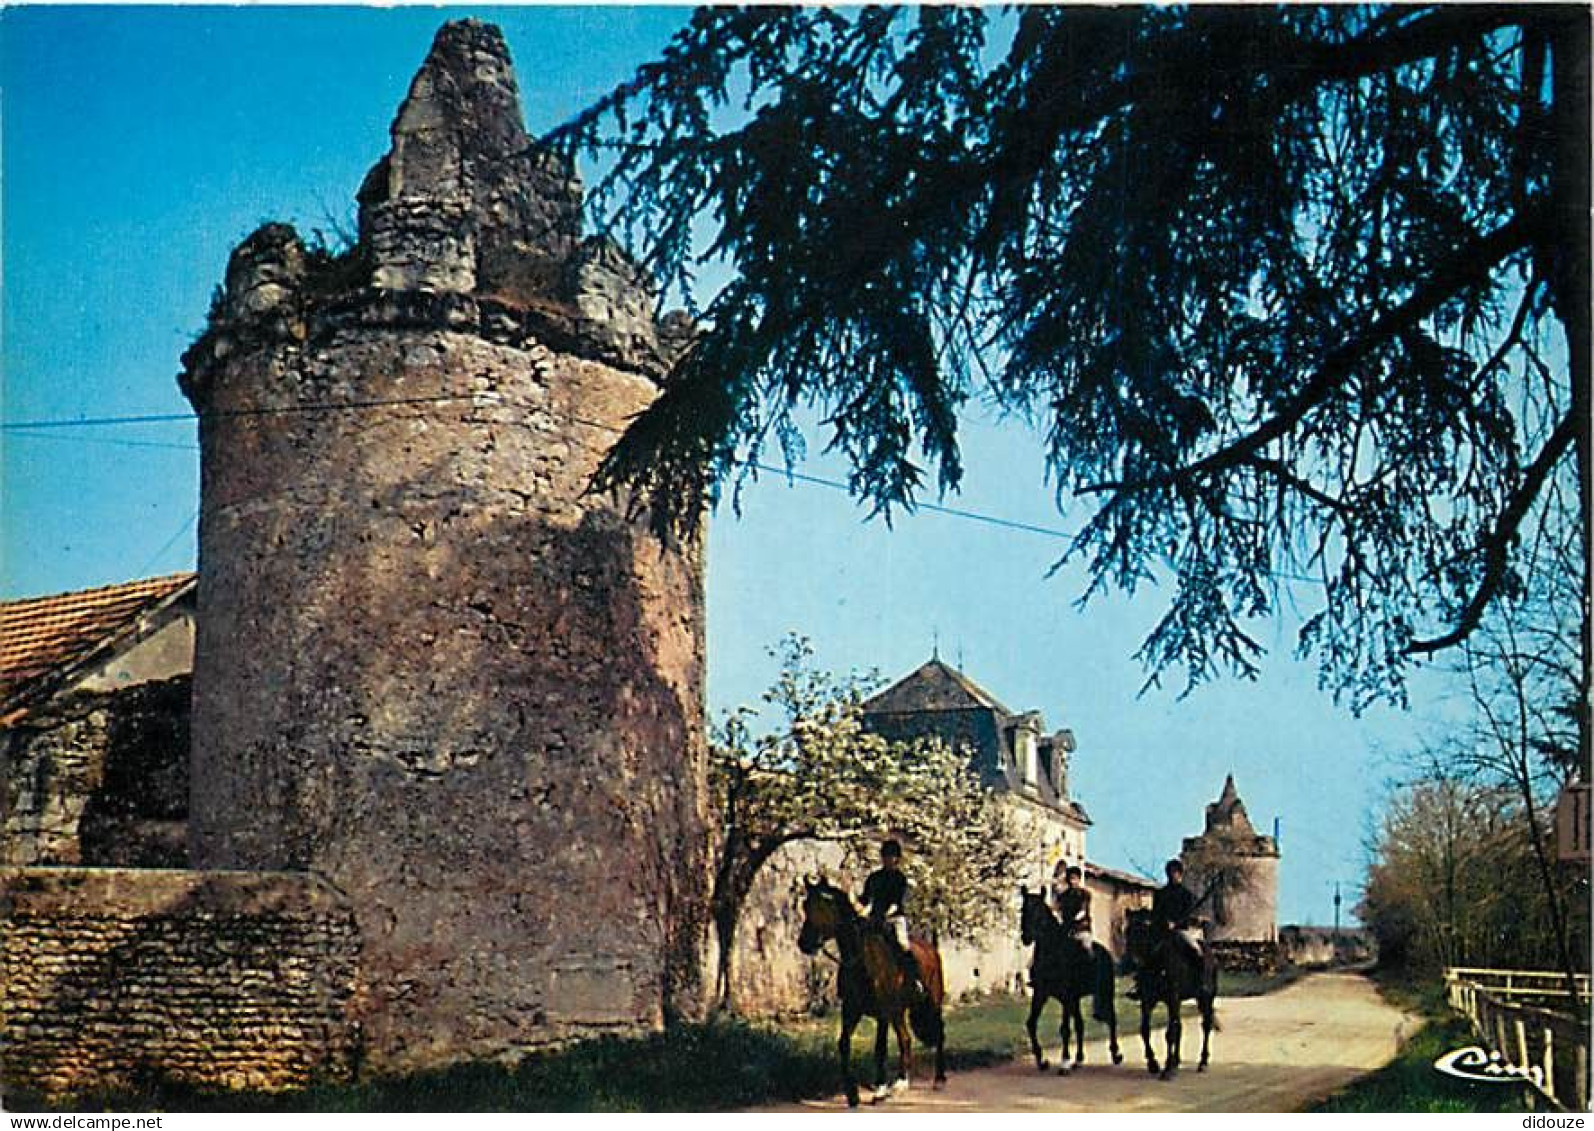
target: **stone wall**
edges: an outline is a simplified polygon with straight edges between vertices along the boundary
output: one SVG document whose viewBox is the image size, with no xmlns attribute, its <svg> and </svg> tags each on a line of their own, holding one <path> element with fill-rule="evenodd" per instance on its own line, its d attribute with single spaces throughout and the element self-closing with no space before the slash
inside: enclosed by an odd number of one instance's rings
<svg viewBox="0 0 1594 1131">
<path fill-rule="evenodd" d="M 805 957 L 795 944 L 803 921 L 801 906 L 804 876 L 821 871 L 837 883 L 851 883 L 853 878 L 844 874 L 844 853 L 839 845 L 796 841 L 777 850 L 760 871 L 745 902 L 738 925 L 733 963 L 733 993 L 737 1007 L 744 1015 L 766 1017 L 819 1011 L 834 999 L 836 965 L 826 957 Z"/>
<path fill-rule="evenodd" d="M 1278 943 L 1271 941 L 1216 939 L 1211 941 L 1211 948 L 1220 970 L 1263 974 L 1272 973 L 1280 965 L 1282 957 Z"/>
<path fill-rule="evenodd" d="M 7 1093 L 63 1094 L 141 1088 L 163 1080 L 201 1087 L 279 1089 L 347 1075 L 356 1061 L 358 1033 L 347 1011 L 355 986 L 357 944 L 354 923 L 344 902 L 324 883 L 304 875 L 58 868 L 4 868 L 0 870 L 0 975 L 0 1030 L 4 1039 L 3 1083 Z"/>
<path fill-rule="evenodd" d="M 319 872 L 348 896 L 363 940 L 361 1014 L 371 1065 L 385 1071 L 507 1056 L 576 1036 L 657 1028 L 668 1010 L 688 1015 L 701 1008 L 707 878 L 703 722 L 703 602 L 700 546 L 661 543 L 620 499 L 587 493 L 593 472 L 627 421 L 654 399 L 663 357 L 647 294 L 617 251 L 580 237 L 580 188 L 571 170 L 526 135 L 505 45 L 496 28 L 468 20 L 443 26 L 392 127 L 392 147 L 360 189 L 360 244 L 336 259 L 306 247 L 290 227 L 269 224 L 235 250 L 207 332 L 186 355 L 181 383 L 200 415 L 202 497 L 190 844 L 196 866 Z"/>
<path fill-rule="evenodd" d="M 30 711 L 22 722 L 0 731 L 0 784 L 4 797 L 3 840 L 0 844 L 0 864 L 88 864 L 106 866 L 173 867 L 186 863 L 186 831 L 190 678 L 185 675 L 109 690 L 68 690 Z M 103 681 L 81 685 L 104 688 Z"/>
<path fill-rule="evenodd" d="M 1336 931 L 1332 928 L 1311 926 L 1284 926 L 1279 931 L 1278 944 L 1281 961 L 1298 967 L 1317 968 L 1370 962 L 1377 958 L 1377 948 L 1370 932 L 1362 928 L 1349 928 Z"/>
</svg>

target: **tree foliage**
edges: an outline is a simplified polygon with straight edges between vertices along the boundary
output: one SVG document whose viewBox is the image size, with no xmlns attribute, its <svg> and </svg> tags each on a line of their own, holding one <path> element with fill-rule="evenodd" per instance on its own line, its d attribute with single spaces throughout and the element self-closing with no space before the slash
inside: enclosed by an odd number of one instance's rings
<svg viewBox="0 0 1594 1131">
<path fill-rule="evenodd" d="M 689 299 L 704 262 L 728 262 L 731 277 L 698 308 L 700 336 L 600 470 L 600 483 L 636 488 L 660 523 L 686 526 L 772 442 L 800 458 L 802 413 L 818 413 L 828 446 L 851 461 L 851 489 L 885 515 L 959 483 L 958 411 L 976 395 L 1043 428 L 1058 501 L 1091 512 L 1069 554 L 1088 563 L 1091 593 L 1172 575 L 1170 604 L 1140 653 L 1154 674 L 1182 664 L 1192 685 L 1224 669 L 1253 674 L 1260 650 L 1246 622 L 1277 611 L 1284 579 L 1305 575 L 1323 588 L 1300 641 L 1355 704 L 1402 694 L 1407 661 L 1465 640 L 1494 599 L 1516 587 L 1514 543 L 1555 469 L 1588 447 L 1588 19 L 1584 8 L 1519 5 L 1070 7 L 700 9 L 657 61 L 548 139 L 612 162 L 594 197 L 666 287 Z"/>
<path fill-rule="evenodd" d="M 1574 994 L 1577 971 L 1587 969 L 1588 868 L 1558 863 L 1550 822 L 1551 804 L 1570 779 L 1589 772 L 1579 761 L 1577 705 L 1582 677 L 1576 549 L 1560 525 L 1536 523 L 1519 549 L 1521 590 L 1498 600 L 1452 659 L 1456 683 L 1465 690 L 1448 714 L 1442 735 L 1414 755 L 1419 776 L 1396 796 L 1384 818 L 1374 849 L 1363 913 L 1383 944 L 1421 964 L 1527 965 L 1564 970 Z M 1549 484 L 1551 516 L 1565 516 L 1564 496 L 1576 493 L 1566 474 Z"/>
<path fill-rule="evenodd" d="M 1430 972 L 1449 965 L 1519 968 L 1553 968 L 1561 959 L 1548 902 L 1540 881 L 1519 798 L 1508 788 L 1482 785 L 1453 775 L 1435 774 L 1403 786 L 1388 806 L 1374 839 L 1372 864 L 1357 914 L 1376 937 L 1384 962 Z"/>
<path fill-rule="evenodd" d="M 1025 851 L 1010 818 L 972 770 L 967 754 L 934 740 L 892 743 L 864 729 L 859 709 L 870 681 L 857 677 L 841 679 L 815 669 L 809 641 L 791 635 L 773 651 L 780 662 L 778 679 L 763 698 L 781 720 L 775 729 L 755 735 L 753 709 L 733 711 L 717 729 L 710 760 L 711 795 L 718 818 L 712 908 L 719 944 L 719 994 L 723 1004 L 732 1004 L 734 939 L 741 909 L 761 868 L 782 847 L 802 840 L 840 843 L 855 863 L 869 861 L 882 836 L 897 836 L 907 846 L 912 926 L 952 937 L 972 937 L 1005 911 Z"/>
</svg>

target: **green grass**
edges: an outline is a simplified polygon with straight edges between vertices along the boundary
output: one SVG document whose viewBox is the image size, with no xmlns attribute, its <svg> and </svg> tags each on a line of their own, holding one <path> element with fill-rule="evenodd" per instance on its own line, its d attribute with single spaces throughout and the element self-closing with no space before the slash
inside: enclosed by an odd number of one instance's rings
<svg viewBox="0 0 1594 1131">
<path fill-rule="evenodd" d="M 731 1020 L 679 1026 L 667 1033 L 639 1038 L 603 1038 L 528 1057 L 515 1066 L 472 1064 L 357 1083 L 319 1086 L 288 1093 L 204 1092 L 169 1084 L 153 1084 L 139 1091 L 94 1096 L 49 1110 L 147 1110 L 257 1112 L 538 1111 L 710 1111 L 792 1101 L 839 1092 L 841 1078 L 835 1061 L 836 1021 L 832 1018 L 779 1026 Z M 1011 999 L 996 998 L 954 1008 L 948 1015 L 948 1064 L 956 1070 L 1007 1060 L 1024 1046 L 1024 1005 Z M 865 1021 L 853 1039 L 854 1070 L 861 1081 L 872 1082 L 873 1024 Z M 24 1097 L 7 1097 L 12 1110 L 42 1110 Z M 931 1065 L 920 1046 L 917 1062 L 922 1076 Z"/>
<path fill-rule="evenodd" d="M 669 1033 L 637 1038 L 603 1038 L 528 1057 L 513 1067 L 482 1063 L 347 1084 L 329 1084 L 286 1093 L 207 1092 L 158 1081 L 136 1091 L 94 1096 L 48 1110 L 147 1110 L 272 1112 L 525 1111 L 710 1111 L 793 1101 L 838 1093 L 841 1083 L 835 1059 L 837 1020 L 831 1017 L 778 1024 L 725 1020 L 673 1028 Z M 995 996 L 953 1006 L 947 1017 L 948 1068 L 959 1071 L 1028 1056 L 1027 999 Z M 1120 978 L 1116 1005 L 1125 1056 L 1138 1057 L 1138 1004 L 1124 997 L 1130 981 Z M 866 1020 L 853 1036 L 854 1071 L 861 1083 L 873 1082 L 874 1023 Z M 1049 1003 L 1038 1029 L 1043 1045 L 1054 1054 L 1061 1013 L 1056 1002 Z M 1240 995 L 1277 988 L 1276 979 L 1247 979 L 1225 975 L 1223 990 L 1234 980 Z M 7 1097 L 13 1110 L 41 1110 L 45 1106 L 24 1097 Z M 929 1059 L 918 1045 L 917 1069 L 922 1077 L 930 1073 Z M 1105 1026 L 1087 1018 L 1087 1037 L 1105 1036 Z M 888 1066 L 895 1063 L 895 1038 L 890 1042 Z"/>
<path fill-rule="evenodd" d="M 1434 1113 L 1479 1112 L 1526 1112 L 1534 1110 L 1528 1085 L 1476 1084 L 1448 1077 L 1433 1069 L 1434 1061 L 1445 1053 L 1477 1042 L 1467 1022 L 1444 1006 L 1443 989 L 1435 980 L 1414 981 L 1377 973 L 1373 978 L 1385 1000 L 1425 1019 L 1421 1028 L 1404 1043 L 1396 1059 L 1384 1068 L 1349 1085 L 1310 1110 L 1329 1112 L 1411 1112 Z"/>
</svg>

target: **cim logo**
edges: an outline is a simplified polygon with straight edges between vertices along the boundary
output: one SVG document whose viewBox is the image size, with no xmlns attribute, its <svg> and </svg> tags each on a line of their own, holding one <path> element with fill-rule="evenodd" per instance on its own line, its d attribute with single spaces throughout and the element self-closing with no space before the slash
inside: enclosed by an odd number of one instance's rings
<svg viewBox="0 0 1594 1131">
<path fill-rule="evenodd" d="M 1541 1067 L 1522 1068 L 1504 1059 L 1499 1053 L 1486 1050 L 1478 1046 L 1470 1046 L 1444 1054 L 1433 1063 L 1437 1071 L 1458 1079 L 1481 1083 L 1517 1083 L 1526 1081 L 1538 1086 L 1543 1085 L 1543 1071 Z"/>
</svg>

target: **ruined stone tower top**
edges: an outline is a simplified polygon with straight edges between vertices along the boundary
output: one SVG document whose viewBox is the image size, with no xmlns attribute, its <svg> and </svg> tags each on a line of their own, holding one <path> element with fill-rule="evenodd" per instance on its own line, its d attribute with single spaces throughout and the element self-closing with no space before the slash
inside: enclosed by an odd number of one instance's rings
<svg viewBox="0 0 1594 1131">
<path fill-rule="evenodd" d="M 210 401 L 207 372 L 238 347 L 283 338 L 312 344 L 350 326 L 455 329 L 514 346 L 528 338 L 655 378 L 667 368 L 677 337 L 659 332 L 650 285 L 621 249 L 605 236 L 582 237 L 582 187 L 569 162 L 527 134 L 507 46 L 498 28 L 472 19 L 443 24 L 390 127 L 391 149 L 371 168 L 358 192 L 358 240 L 352 247 L 334 250 L 306 244 L 289 224 L 266 224 L 235 249 L 204 335 L 185 356 L 181 384 L 202 412 Z"/>
<path fill-rule="evenodd" d="M 392 149 L 372 168 L 359 192 L 361 241 L 371 252 L 373 285 L 381 289 L 486 294 L 520 306 L 561 298 L 566 266 L 577 254 L 581 233 L 581 189 L 567 163 L 533 144 L 523 126 L 516 85 L 503 38 L 496 28 L 469 19 L 443 25 L 391 126 Z"/>
</svg>

